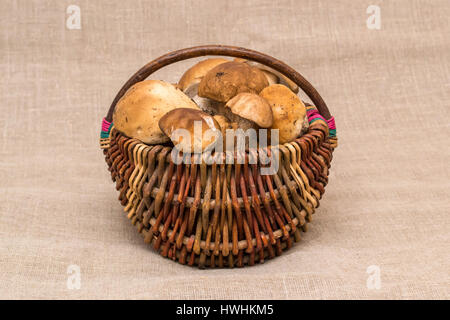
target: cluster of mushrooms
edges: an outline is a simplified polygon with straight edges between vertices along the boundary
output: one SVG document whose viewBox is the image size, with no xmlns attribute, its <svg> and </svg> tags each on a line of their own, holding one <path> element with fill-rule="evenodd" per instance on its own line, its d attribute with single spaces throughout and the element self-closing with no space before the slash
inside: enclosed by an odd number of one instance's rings
<svg viewBox="0 0 450 320">
<path fill-rule="evenodd" d="M 297 85 L 283 75 L 270 68 L 258 63 L 242 59 L 229 60 L 221 58 L 211 58 L 199 62 L 186 71 L 176 85 L 158 80 L 147 80 L 139 82 L 132 86 L 117 103 L 113 117 L 113 121 L 115 128 L 130 138 L 136 138 L 147 144 L 161 144 L 170 143 L 173 132 L 178 129 L 185 129 L 192 133 L 190 143 L 179 139 L 171 141 L 180 149 L 186 150 L 182 144 L 187 143 L 192 152 L 199 150 L 203 151 L 215 144 L 214 138 L 207 140 L 194 136 L 194 121 L 201 121 L 203 130 L 219 130 L 225 140 L 226 130 L 267 128 L 266 129 L 279 129 L 279 143 L 283 144 L 291 141 L 305 133 L 308 128 L 305 105 L 297 95 L 299 89 Z"/>
</svg>

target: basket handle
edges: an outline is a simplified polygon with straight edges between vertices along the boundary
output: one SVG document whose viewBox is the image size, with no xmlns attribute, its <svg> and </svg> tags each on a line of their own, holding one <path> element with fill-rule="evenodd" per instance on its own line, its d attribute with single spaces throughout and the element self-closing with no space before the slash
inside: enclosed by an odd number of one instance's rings
<svg viewBox="0 0 450 320">
<path fill-rule="evenodd" d="M 112 103 L 106 117 L 107 121 L 111 122 L 113 114 L 116 104 L 129 88 L 138 82 L 144 80 L 154 72 L 164 67 L 173 63 L 192 58 L 209 55 L 216 55 L 243 58 L 261 63 L 283 74 L 297 84 L 308 96 L 312 101 L 321 115 L 327 120 L 332 117 L 325 102 L 315 88 L 299 73 L 285 63 L 270 56 L 256 51 L 240 47 L 220 45 L 207 45 L 182 49 L 168 53 L 148 63 L 135 73 L 123 86 L 117 94 Z"/>
</svg>

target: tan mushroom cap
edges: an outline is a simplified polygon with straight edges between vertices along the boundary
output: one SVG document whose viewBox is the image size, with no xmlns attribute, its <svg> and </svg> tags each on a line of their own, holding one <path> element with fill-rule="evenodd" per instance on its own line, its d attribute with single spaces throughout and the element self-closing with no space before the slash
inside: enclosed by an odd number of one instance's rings
<svg viewBox="0 0 450 320">
<path fill-rule="evenodd" d="M 267 79 L 269 84 L 270 85 L 279 83 L 279 78 L 274 74 L 266 70 L 260 70 L 263 72 Z"/>
<path fill-rule="evenodd" d="M 212 117 L 216 120 L 220 127 L 222 132 L 223 132 L 227 129 L 233 129 L 233 124 L 226 116 L 217 114 L 219 115 L 215 115 Z"/>
<path fill-rule="evenodd" d="M 200 83 L 198 90 L 198 96 L 209 98 L 221 102 L 226 102 L 238 94 L 244 92 L 248 92 L 258 94 L 261 90 L 269 85 L 264 73 L 260 70 L 247 64 L 234 61 L 230 61 L 219 65 L 209 71 L 203 78 Z"/>
<path fill-rule="evenodd" d="M 114 127 L 129 137 L 138 139 L 149 144 L 160 144 L 169 141 L 168 137 L 162 132 L 158 126 L 159 119 L 169 111 L 181 107 L 185 108 L 198 109 L 198 106 L 187 96 L 183 92 L 176 88 L 172 84 L 159 80 L 146 80 L 137 83 L 131 87 L 117 103 L 113 116 Z"/>
<path fill-rule="evenodd" d="M 279 79 L 278 80 L 277 82 L 286 86 L 290 88 L 294 93 L 298 93 L 299 92 L 299 88 L 297 84 L 281 73 L 273 69 L 263 65 L 261 65 L 260 68 L 266 75 L 268 78 L 271 74 L 272 77 L 275 76 Z"/>
<path fill-rule="evenodd" d="M 208 98 L 200 97 L 198 94 L 198 88 L 199 84 L 198 83 L 194 83 L 189 86 L 184 92 L 198 105 L 201 110 L 211 115 L 222 114 L 224 114 L 225 107 L 225 103 L 214 100 Z"/>
<path fill-rule="evenodd" d="M 183 91 L 184 91 L 191 85 L 195 83 L 199 83 L 206 73 L 218 65 L 230 61 L 223 58 L 211 58 L 209 59 L 203 60 L 199 62 L 190 68 L 183 74 L 178 83 L 178 87 Z"/>
<path fill-rule="evenodd" d="M 249 120 L 253 122 L 257 125 L 262 128 L 268 128 L 272 126 L 273 122 L 273 117 L 271 108 L 267 101 L 263 99 L 263 98 L 256 94 L 244 92 L 237 95 L 233 98 L 227 102 L 226 106 L 230 109 L 233 114 L 245 119 Z"/>
<path fill-rule="evenodd" d="M 238 129 L 238 124 L 234 122 L 231 122 L 227 117 L 223 115 L 218 114 L 213 116 L 220 126 L 222 135 L 223 143 L 223 148 L 225 148 L 227 144 L 227 130 L 234 130 Z M 234 140 L 234 135 L 233 138 Z"/>
<path fill-rule="evenodd" d="M 244 63 L 248 61 L 247 59 L 243 58 L 241 58 L 237 57 L 232 60 L 236 62 Z"/>
<path fill-rule="evenodd" d="M 258 68 L 265 74 L 270 85 L 279 83 L 288 86 L 294 93 L 298 93 L 299 92 L 299 88 L 297 84 L 281 73 L 263 64 L 245 59 L 241 58 L 235 58 L 234 61 L 245 63 Z"/>
<path fill-rule="evenodd" d="M 212 148 L 216 143 L 218 136 L 204 136 L 206 131 L 211 130 L 212 134 L 220 132 L 220 126 L 216 120 L 210 115 L 201 111 L 187 108 L 179 108 L 170 111 L 161 118 L 159 122 L 159 127 L 172 141 L 178 149 L 187 152 L 202 152 L 209 148 Z M 177 136 L 175 131 L 178 129 L 182 129 L 186 130 L 190 137 L 190 141 L 186 139 L 183 135 Z M 202 125 L 198 135 L 196 133 L 195 128 L 196 122 Z"/>
<path fill-rule="evenodd" d="M 279 129 L 279 143 L 283 144 L 291 141 L 298 137 L 301 133 L 305 119 L 306 112 L 306 108 L 302 101 L 288 88 L 286 86 L 279 84 L 274 84 L 264 89 L 259 95 L 268 102 L 273 112 L 273 122 L 272 129 Z"/>
</svg>

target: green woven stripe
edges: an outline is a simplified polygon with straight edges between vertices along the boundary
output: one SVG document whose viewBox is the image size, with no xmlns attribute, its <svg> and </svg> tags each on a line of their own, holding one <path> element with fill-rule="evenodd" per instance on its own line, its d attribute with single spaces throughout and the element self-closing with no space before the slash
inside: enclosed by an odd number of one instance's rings
<svg viewBox="0 0 450 320">
<path fill-rule="evenodd" d="M 105 131 L 101 130 L 101 138 L 109 138 L 110 132 L 112 128 L 113 124 L 111 121 L 110 127 L 109 125 L 108 131 Z"/>
<path fill-rule="evenodd" d="M 101 131 L 101 133 L 100 137 L 103 138 L 109 138 L 109 132 L 107 132 Z"/>
</svg>

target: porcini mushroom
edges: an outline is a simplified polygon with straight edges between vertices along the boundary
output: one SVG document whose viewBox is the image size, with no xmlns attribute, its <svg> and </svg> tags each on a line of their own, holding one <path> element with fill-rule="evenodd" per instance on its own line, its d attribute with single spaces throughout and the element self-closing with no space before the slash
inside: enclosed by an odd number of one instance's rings
<svg viewBox="0 0 450 320">
<path fill-rule="evenodd" d="M 235 58 L 234 61 L 245 63 L 258 68 L 263 72 L 267 79 L 269 83 L 269 85 L 276 84 L 282 84 L 290 88 L 294 93 L 298 93 L 299 92 L 299 88 L 297 84 L 291 80 L 281 73 L 267 66 L 260 63 L 240 58 Z"/>
<path fill-rule="evenodd" d="M 304 126 L 306 112 L 306 108 L 302 101 L 288 88 L 286 86 L 279 84 L 274 84 L 261 91 L 260 96 L 268 102 L 272 110 L 273 116 L 273 124 L 271 128 L 279 130 L 279 143 L 282 144 L 292 141 L 300 135 Z"/>
<path fill-rule="evenodd" d="M 226 107 L 228 107 L 227 115 L 230 120 L 237 123 L 238 127 L 245 130 L 249 128 L 268 128 L 272 126 L 273 122 L 272 110 L 270 106 L 263 98 L 256 94 L 250 93 L 240 93 L 226 103 Z"/>
<path fill-rule="evenodd" d="M 260 70 L 263 72 L 267 79 L 269 84 L 270 85 L 279 83 L 279 77 L 272 73 L 272 72 L 265 70 Z"/>
<path fill-rule="evenodd" d="M 201 111 L 187 108 L 179 108 L 170 111 L 159 120 L 159 127 L 172 141 L 177 148 L 178 149 L 185 152 L 200 153 L 214 146 L 220 133 L 220 126 L 214 118 L 210 115 Z M 211 134 L 204 138 L 204 135 L 209 129 Z M 198 131 L 194 130 L 196 125 L 200 126 Z M 178 129 L 184 129 L 184 132 L 176 131 Z"/>
<path fill-rule="evenodd" d="M 159 129 L 158 122 L 162 116 L 169 111 L 180 107 L 194 109 L 199 109 L 197 105 L 187 96 L 181 91 L 169 83 L 157 80 L 146 80 L 137 83 L 131 87 L 117 103 L 113 116 L 114 127 L 129 137 L 138 139 L 149 144 L 159 144 L 169 141 L 168 137 Z"/>
<path fill-rule="evenodd" d="M 193 84 L 200 82 L 202 78 L 206 75 L 206 73 L 218 65 L 230 61 L 223 58 L 211 58 L 209 59 L 203 60 L 199 62 L 190 68 L 183 74 L 178 83 L 178 87 L 183 91 Z"/>
<path fill-rule="evenodd" d="M 235 122 L 231 122 L 226 116 L 219 114 L 218 114 L 213 116 L 213 117 L 217 122 L 220 126 L 222 135 L 223 143 L 223 147 L 226 147 L 227 143 L 226 134 L 228 129 L 229 130 L 234 130 L 238 129 L 238 124 Z"/>
<path fill-rule="evenodd" d="M 198 105 L 201 110 L 211 115 L 224 114 L 225 103 L 214 100 L 208 98 L 200 97 L 198 94 L 198 89 L 199 83 L 193 83 L 184 91 L 188 97 L 189 97 Z"/>
<path fill-rule="evenodd" d="M 204 76 L 199 85 L 198 92 L 199 96 L 208 98 L 222 102 L 226 102 L 238 94 L 244 92 L 246 92 L 258 94 L 261 90 L 269 85 L 269 84 L 263 72 L 257 68 L 244 63 L 234 61 L 230 61 L 218 65 L 212 69 Z"/>
<path fill-rule="evenodd" d="M 216 120 L 220 127 L 223 134 L 227 129 L 233 129 L 237 128 L 237 126 L 236 124 L 231 122 L 226 116 L 222 115 L 215 115 L 212 117 Z"/>
</svg>

